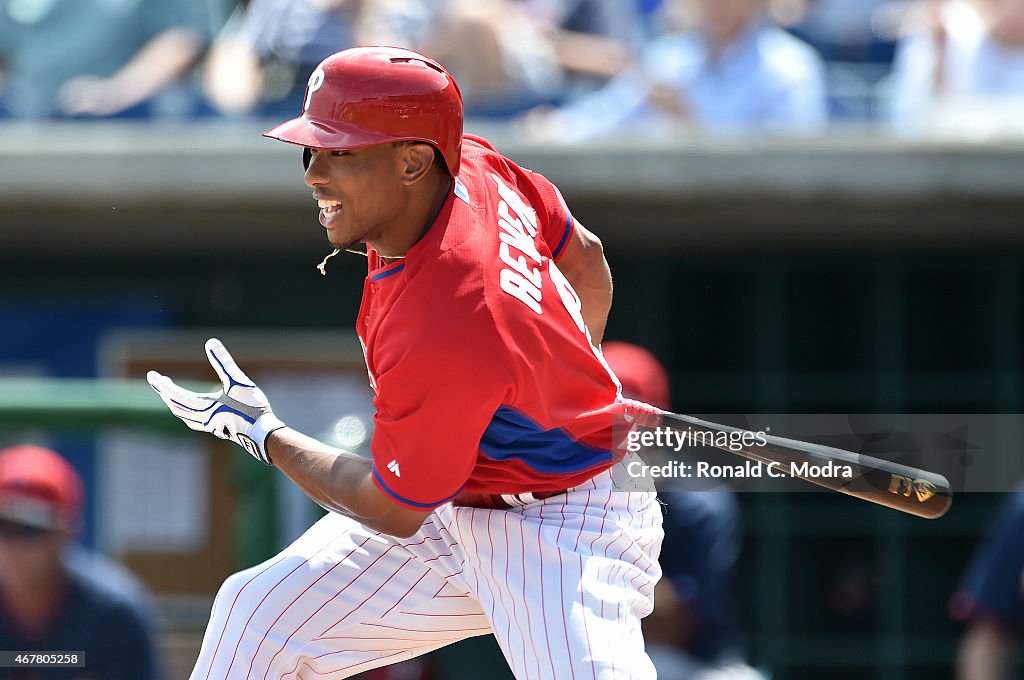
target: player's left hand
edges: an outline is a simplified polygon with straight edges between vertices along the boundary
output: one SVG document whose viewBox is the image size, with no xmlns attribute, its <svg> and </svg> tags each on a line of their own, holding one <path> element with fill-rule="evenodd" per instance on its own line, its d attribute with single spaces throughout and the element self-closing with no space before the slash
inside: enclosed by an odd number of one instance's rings
<svg viewBox="0 0 1024 680">
<path fill-rule="evenodd" d="M 221 380 L 223 389 L 212 393 L 196 393 L 178 386 L 169 378 L 151 370 L 146 378 L 173 414 L 194 430 L 210 433 L 238 444 L 258 460 L 268 465 L 272 465 L 265 447 L 267 437 L 271 432 L 286 426 L 273 413 L 265 393 L 245 375 L 219 340 L 211 337 L 206 343 L 205 348 L 211 364 Z"/>
</svg>

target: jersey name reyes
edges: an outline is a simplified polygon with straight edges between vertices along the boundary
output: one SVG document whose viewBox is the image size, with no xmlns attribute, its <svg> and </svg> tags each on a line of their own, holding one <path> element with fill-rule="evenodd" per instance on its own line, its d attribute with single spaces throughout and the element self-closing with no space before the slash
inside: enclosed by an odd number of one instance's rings
<svg viewBox="0 0 1024 680">
<path fill-rule="evenodd" d="M 530 207 L 493 172 L 491 176 L 496 183 L 500 200 L 498 204 L 499 256 L 503 266 L 500 272 L 500 286 L 503 291 L 513 296 L 538 315 L 542 314 L 542 278 L 540 269 L 534 265 L 543 265 L 543 259 L 536 247 L 534 238 L 538 233 L 536 212 Z M 553 261 L 548 261 L 546 267 L 548 274 L 562 304 L 579 331 L 590 338 L 582 314 L 582 302 L 570 284 Z"/>
<path fill-rule="evenodd" d="M 538 233 L 536 212 L 526 204 L 520 196 L 506 185 L 497 175 L 492 173 L 491 177 L 496 184 L 499 197 L 498 208 L 499 257 L 503 265 L 500 274 L 500 286 L 502 290 L 516 298 L 537 314 L 541 314 L 542 286 L 541 273 L 537 265 L 542 265 L 542 257 L 536 247 L 534 240 Z"/>
</svg>

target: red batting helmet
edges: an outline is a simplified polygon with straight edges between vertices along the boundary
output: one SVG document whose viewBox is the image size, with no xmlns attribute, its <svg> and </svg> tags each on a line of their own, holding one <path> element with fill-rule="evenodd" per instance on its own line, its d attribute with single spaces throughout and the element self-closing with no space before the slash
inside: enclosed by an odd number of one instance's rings
<svg viewBox="0 0 1024 680">
<path fill-rule="evenodd" d="M 339 52 L 322 61 L 309 77 L 301 115 L 266 132 L 264 136 L 309 148 L 336 150 L 347 150 L 395 141 L 422 141 L 430 144 L 440 151 L 453 177 L 459 172 L 463 126 L 463 106 L 461 94 L 454 80 L 436 61 L 410 50 L 390 47 L 356 47 Z"/>
</svg>

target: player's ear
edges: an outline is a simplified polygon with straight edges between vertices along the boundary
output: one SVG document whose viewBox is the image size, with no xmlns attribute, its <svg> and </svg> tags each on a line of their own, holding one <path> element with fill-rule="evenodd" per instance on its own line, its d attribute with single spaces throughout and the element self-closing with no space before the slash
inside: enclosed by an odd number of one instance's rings
<svg viewBox="0 0 1024 680">
<path fill-rule="evenodd" d="M 400 157 L 402 165 L 402 180 L 405 185 L 413 185 L 428 173 L 435 162 L 435 150 L 431 145 L 419 142 L 402 142 L 400 149 Z"/>
</svg>

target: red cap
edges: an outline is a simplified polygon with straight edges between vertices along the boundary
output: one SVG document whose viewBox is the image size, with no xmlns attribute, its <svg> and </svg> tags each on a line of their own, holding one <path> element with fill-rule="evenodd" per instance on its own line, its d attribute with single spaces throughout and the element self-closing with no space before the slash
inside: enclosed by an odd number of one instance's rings
<svg viewBox="0 0 1024 680">
<path fill-rule="evenodd" d="M 623 396 L 629 399 L 635 399 L 663 409 L 670 409 L 670 392 L 668 375 L 664 368 L 651 352 L 637 345 L 624 342 L 613 341 L 603 343 L 602 350 L 605 360 L 619 379 L 622 386 Z"/>
<path fill-rule="evenodd" d="M 84 492 L 81 478 L 67 460 L 54 451 L 34 445 L 23 444 L 0 450 L 0 519 L 45 529 L 75 531 L 80 525 Z"/>
</svg>

